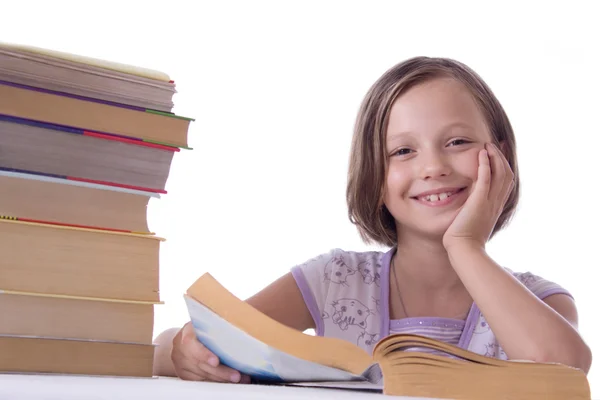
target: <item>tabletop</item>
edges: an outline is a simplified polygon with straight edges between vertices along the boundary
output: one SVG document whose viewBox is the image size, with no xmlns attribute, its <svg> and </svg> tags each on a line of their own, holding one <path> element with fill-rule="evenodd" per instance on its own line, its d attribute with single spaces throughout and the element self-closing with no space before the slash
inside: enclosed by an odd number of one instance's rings
<svg viewBox="0 0 600 400">
<path fill-rule="evenodd" d="M 336 400 L 382 399 L 382 393 L 339 389 L 279 386 L 228 384 L 184 381 L 177 378 L 158 377 L 150 378 L 102 377 L 89 376 L 29 374 L 0 374 L 0 399 L 22 400 L 123 400 L 142 399 L 146 400 L 173 399 L 181 400 L 228 399 L 255 399 L 302 400 L 320 398 Z M 411 400 L 428 400 L 423 398 L 405 397 L 393 397 L 394 399 Z"/>
</svg>

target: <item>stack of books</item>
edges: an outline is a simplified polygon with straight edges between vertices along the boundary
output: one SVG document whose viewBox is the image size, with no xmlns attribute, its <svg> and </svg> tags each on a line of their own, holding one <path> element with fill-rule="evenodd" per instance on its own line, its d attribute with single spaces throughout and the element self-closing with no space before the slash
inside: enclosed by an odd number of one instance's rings
<svg viewBox="0 0 600 400">
<path fill-rule="evenodd" d="M 31 47 L 0 43 L 0 250 L 0 371 L 129 376 L 152 376 L 154 306 L 161 303 L 159 293 L 159 250 L 162 239 L 149 230 L 146 211 L 151 198 L 164 194 L 173 156 L 181 149 L 188 149 L 188 130 L 192 119 L 172 114 L 175 85 L 164 73 L 111 62 Z"/>
</svg>

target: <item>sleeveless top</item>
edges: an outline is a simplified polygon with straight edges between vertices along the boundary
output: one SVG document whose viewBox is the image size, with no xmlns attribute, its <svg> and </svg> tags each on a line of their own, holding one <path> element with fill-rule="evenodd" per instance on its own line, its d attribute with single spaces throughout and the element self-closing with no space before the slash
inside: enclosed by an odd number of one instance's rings
<svg viewBox="0 0 600 400">
<path fill-rule="evenodd" d="M 379 339 L 394 333 L 412 333 L 434 338 L 482 355 L 506 360 L 507 356 L 500 346 L 485 319 L 474 302 L 465 320 L 431 317 L 413 317 L 390 321 L 389 312 L 390 262 L 395 249 L 384 252 L 352 252 L 335 249 L 292 268 L 292 273 L 315 323 L 315 335 L 340 338 L 352 342 L 370 353 Z M 542 300 L 546 297 L 555 294 L 565 294 L 572 297 L 569 292 L 557 284 L 530 273 L 516 273 L 507 269 L 529 290 Z"/>
</svg>

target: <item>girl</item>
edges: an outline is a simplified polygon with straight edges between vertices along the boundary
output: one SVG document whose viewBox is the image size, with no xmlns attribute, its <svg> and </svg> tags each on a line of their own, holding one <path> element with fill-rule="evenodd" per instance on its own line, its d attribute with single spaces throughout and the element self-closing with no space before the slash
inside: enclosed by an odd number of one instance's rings
<svg viewBox="0 0 600 400">
<path fill-rule="evenodd" d="M 486 242 L 508 223 L 517 205 L 519 186 L 515 139 L 510 122 L 498 100 L 480 77 L 466 65 L 450 59 L 418 57 L 399 64 L 387 71 L 369 90 L 359 110 L 352 144 L 347 190 L 349 216 L 365 241 L 391 247 L 387 252 L 353 252 L 336 249 L 298 266 L 251 298 L 247 302 L 273 319 L 301 331 L 313 328 L 318 335 L 342 338 L 370 351 L 378 340 L 392 333 L 416 333 L 449 342 L 471 351 L 491 357 L 562 363 L 589 372 L 592 353 L 577 331 L 578 317 L 572 295 L 558 285 L 531 274 L 513 272 L 498 265 L 486 252 Z M 249 378 L 219 363 L 218 359 L 196 340 L 192 326 L 188 323 L 181 329 L 169 329 L 157 337 L 156 375 L 176 375 L 184 379 L 238 382 L 249 382 Z"/>
</svg>

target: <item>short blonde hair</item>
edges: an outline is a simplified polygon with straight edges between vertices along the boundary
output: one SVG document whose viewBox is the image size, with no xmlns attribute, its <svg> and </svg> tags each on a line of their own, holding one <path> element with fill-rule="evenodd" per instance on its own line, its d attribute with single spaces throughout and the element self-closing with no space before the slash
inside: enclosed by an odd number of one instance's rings
<svg viewBox="0 0 600 400">
<path fill-rule="evenodd" d="M 467 66 L 455 60 L 444 58 L 416 57 L 400 63 L 386 71 L 372 86 L 367 93 L 360 107 L 355 124 L 350 156 L 346 196 L 350 221 L 357 226 L 361 237 L 366 243 L 375 243 L 386 246 L 395 246 L 397 242 L 397 234 L 395 220 L 383 203 L 385 188 L 388 158 L 386 150 L 386 130 L 392 105 L 399 96 L 413 86 L 438 77 L 450 77 L 462 83 L 471 93 L 483 115 L 496 144 L 503 143 L 504 153 L 515 176 L 515 184 L 490 237 L 506 226 L 515 212 L 519 196 L 520 185 L 514 133 L 510 122 L 502 106 L 491 90 L 479 75 Z"/>
</svg>

